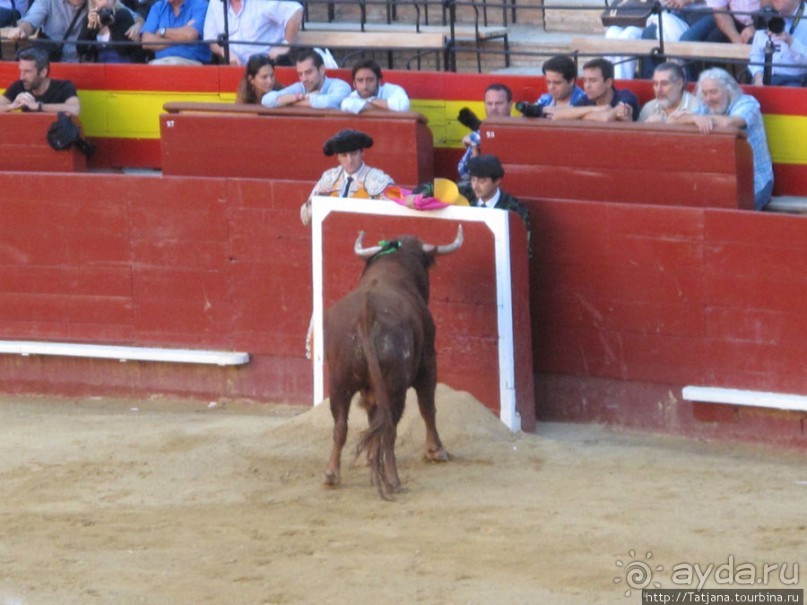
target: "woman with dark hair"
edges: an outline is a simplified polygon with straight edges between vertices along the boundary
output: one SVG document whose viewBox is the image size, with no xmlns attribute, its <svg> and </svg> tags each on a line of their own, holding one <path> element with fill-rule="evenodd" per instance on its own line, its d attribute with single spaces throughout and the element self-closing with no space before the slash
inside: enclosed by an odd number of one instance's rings
<svg viewBox="0 0 807 605">
<path fill-rule="evenodd" d="M 275 80 L 275 62 L 267 54 L 254 54 L 247 60 L 244 76 L 239 85 L 236 99 L 236 103 L 260 104 L 264 94 L 273 90 L 278 90 L 283 87 Z"/>
</svg>

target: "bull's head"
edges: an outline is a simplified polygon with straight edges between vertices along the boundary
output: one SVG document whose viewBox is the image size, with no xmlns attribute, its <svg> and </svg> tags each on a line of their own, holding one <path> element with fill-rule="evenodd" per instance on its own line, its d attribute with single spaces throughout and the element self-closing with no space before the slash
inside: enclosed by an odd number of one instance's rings
<svg viewBox="0 0 807 605">
<path fill-rule="evenodd" d="M 462 226 L 459 224 L 457 235 L 455 239 L 451 244 L 445 245 L 437 245 L 422 243 L 423 252 L 428 254 L 433 252 L 437 255 L 448 254 L 457 250 L 463 244 L 463 233 Z M 360 231 L 354 246 L 355 253 L 363 259 L 367 259 L 381 252 L 386 248 L 382 245 L 378 245 L 365 248 L 363 244 L 364 231 Z"/>
</svg>

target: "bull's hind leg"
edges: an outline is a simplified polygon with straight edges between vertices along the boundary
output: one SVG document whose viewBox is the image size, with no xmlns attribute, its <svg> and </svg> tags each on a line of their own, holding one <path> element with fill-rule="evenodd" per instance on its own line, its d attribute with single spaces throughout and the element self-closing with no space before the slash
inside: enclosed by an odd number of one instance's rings
<svg viewBox="0 0 807 605">
<path fill-rule="evenodd" d="M 395 393 L 391 395 L 392 403 L 392 429 L 387 437 L 389 442 L 384 444 L 384 456 L 385 474 L 387 486 L 390 492 L 401 492 L 401 482 L 397 470 L 397 462 L 395 456 L 395 445 L 397 438 L 397 426 L 400 421 L 405 407 L 406 395 L 406 388 L 399 393 Z"/>
<path fill-rule="evenodd" d="M 449 456 L 444 448 L 439 436 L 436 426 L 436 411 L 434 398 L 435 387 L 435 383 L 415 385 L 420 413 L 424 421 L 426 429 L 426 451 L 425 456 L 427 460 L 435 462 L 444 462 L 449 460 Z"/>
<path fill-rule="evenodd" d="M 339 485 L 341 478 L 340 472 L 341 466 L 341 453 L 346 441 L 348 428 L 348 415 L 351 399 L 351 395 L 340 394 L 338 395 L 331 395 L 330 403 L 331 411 L 334 421 L 333 438 L 333 448 L 328 463 L 325 474 L 325 484 L 332 486 Z"/>
</svg>

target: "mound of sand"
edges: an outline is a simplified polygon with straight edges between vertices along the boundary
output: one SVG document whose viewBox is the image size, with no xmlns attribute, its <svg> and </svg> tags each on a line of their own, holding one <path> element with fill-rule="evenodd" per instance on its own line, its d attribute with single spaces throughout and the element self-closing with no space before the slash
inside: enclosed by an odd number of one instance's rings
<svg viewBox="0 0 807 605">
<path fill-rule="evenodd" d="M 512 438 L 510 431 L 492 412 L 468 392 L 455 390 L 443 384 L 438 384 L 435 397 L 437 413 L 437 428 L 443 442 L 449 452 L 458 444 L 473 442 L 505 441 Z M 321 457 L 324 443 L 330 444 L 333 422 L 328 399 L 322 403 L 268 430 L 267 434 L 274 442 L 278 440 L 284 444 L 290 454 L 312 453 Z M 425 438 L 425 427 L 420 415 L 414 390 L 410 389 L 407 395 L 406 408 L 399 424 L 396 451 L 400 454 L 421 454 Z M 349 434 L 346 449 L 353 447 L 360 432 L 367 428 L 367 417 L 365 411 L 357 404 L 358 397 L 353 400 L 349 417 Z"/>
</svg>

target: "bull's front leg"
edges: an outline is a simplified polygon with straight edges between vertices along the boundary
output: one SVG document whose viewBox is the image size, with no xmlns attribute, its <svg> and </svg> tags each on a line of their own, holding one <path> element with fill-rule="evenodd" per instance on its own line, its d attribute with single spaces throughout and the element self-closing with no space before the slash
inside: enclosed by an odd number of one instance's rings
<svg viewBox="0 0 807 605">
<path fill-rule="evenodd" d="M 336 396 L 332 395 L 330 404 L 332 415 L 334 420 L 333 437 L 333 446 L 326 470 L 325 475 L 325 484 L 331 486 L 338 486 L 341 480 L 341 453 L 347 439 L 348 425 L 348 415 L 350 404 L 350 396 Z"/>
</svg>

